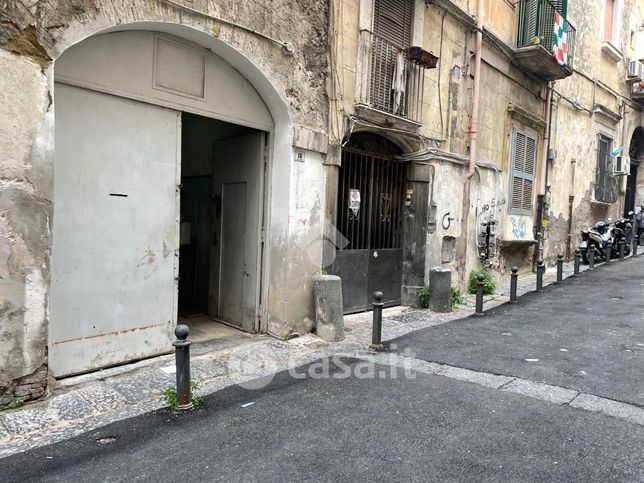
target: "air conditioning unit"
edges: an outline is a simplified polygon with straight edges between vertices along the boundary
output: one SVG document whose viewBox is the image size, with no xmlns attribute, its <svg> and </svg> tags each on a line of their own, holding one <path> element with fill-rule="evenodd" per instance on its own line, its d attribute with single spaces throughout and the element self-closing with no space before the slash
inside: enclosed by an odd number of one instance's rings
<svg viewBox="0 0 644 483">
<path fill-rule="evenodd" d="M 624 155 L 620 155 L 615 157 L 611 167 L 613 167 L 612 174 L 615 175 L 628 175 L 630 172 L 630 157 Z"/>
<path fill-rule="evenodd" d="M 633 60 L 628 63 L 628 69 L 627 78 L 630 80 L 638 80 L 644 78 L 644 65 L 638 60 Z"/>
</svg>

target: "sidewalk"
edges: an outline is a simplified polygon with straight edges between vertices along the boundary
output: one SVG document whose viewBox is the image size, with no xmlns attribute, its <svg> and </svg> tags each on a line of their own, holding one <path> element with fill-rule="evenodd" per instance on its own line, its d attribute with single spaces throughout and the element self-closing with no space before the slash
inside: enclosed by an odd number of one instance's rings
<svg viewBox="0 0 644 483">
<path fill-rule="evenodd" d="M 0 412 L 0 457 L 63 440 L 119 420 L 143 414 L 163 407 L 162 390 L 175 385 L 174 356 L 170 355 L 55 382 L 50 389 L 50 396 L 47 400 L 28 404 L 21 408 Z M 322 357 L 343 354 L 365 354 L 371 338 L 372 313 L 362 313 L 345 317 L 346 338 L 338 343 L 328 343 L 310 334 L 287 341 L 278 340 L 269 336 L 243 334 L 211 343 L 192 344 L 192 379 L 198 383 L 198 394 L 206 395 L 230 386 L 261 377 L 269 377 L 282 370 L 312 362 Z M 465 304 L 448 314 L 439 314 L 424 310 L 400 307 L 385 309 L 383 316 L 383 340 L 390 340 L 414 331 L 472 315 L 475 297 L 467 295 Z M 485 297 L 484 309 L 488 310 L 509 300 L 509 279 L 500 281 L 496 294 Z M 518 295 L 534 290 L 535 274 L 524 274 L 519 276 Z M 544 277 L 544 286 L 556 280 L 556 270 L 550 267 Z M 564 264 L 564 278 L 572 274 L 572 264 Z"/>
</svg>

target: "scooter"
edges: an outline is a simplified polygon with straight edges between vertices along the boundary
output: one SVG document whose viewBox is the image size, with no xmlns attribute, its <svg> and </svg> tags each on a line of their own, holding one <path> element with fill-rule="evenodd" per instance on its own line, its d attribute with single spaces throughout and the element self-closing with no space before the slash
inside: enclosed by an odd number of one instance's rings
<svg viewBox="0 0 644 483">
<path fill-rule="evenodd" d="M 619 256 L 619 243 L 623 240 L 625 244 L 625 248 L 624 252 L 626 256 L 630 255 L 633 230 L 631 219 L 623 218 L 616 221 L 612 230 L 613 245 L 614 249 L 612 253 L 617 257 Z"/>
<path fill-rule="evenodd" d="M 612 243 L 612 235 L 611 224 L 601 221 L 588 230 L 581 230 L 581 242 L 579 247 L 581 251 L 583 264 L 589 264 L 589 259 L 588 254 L 591 247 L 593 247 L 595 251 L 595 259 L 606 261 L 606 248 L 609 241 Z"/>
</svg>

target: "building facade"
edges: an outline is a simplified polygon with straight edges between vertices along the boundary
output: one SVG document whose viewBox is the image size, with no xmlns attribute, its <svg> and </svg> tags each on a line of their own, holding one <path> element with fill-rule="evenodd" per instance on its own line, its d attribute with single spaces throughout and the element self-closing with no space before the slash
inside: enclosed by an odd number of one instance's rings
<svg viewBox="0 0 644 483">
<path fill-rule="evenodd" d="M 49 377 L 63 377 L 168 352 L 179 316 L 199 312 L 247 331 L 283 336 L 310 331 L 314 325 L 313 281 L 321 272 L 341 276 L 345 313 L 369 309 L 374 291 L 382 291 L 386 305 L 416 305 L 418 288 L 428 285 L 431 267 L 451 268 L 453 283 L 463 289 L 471 271 L 487 265 L 502 276 L 514 265 L 529 271 L 539 257 L 551 263 L 558 254 L 572 256 L 580 230 L 602 219 L 619 217 L 644 201 L 642 107 L 644 103 L 644 67 L 635 61 L 644 57 L 641 5 L 632 0 L 472 0 L 275 0 L 161 0 L 66 2 L 1 2 L 0 21 L 0 406 L 42 396 Z"/>
<path fill-rule="evenodd" d="M 641 131 L 641 105 L 631 92 L 635 77 L 626 75 L 630 60 L 638 59 L 637 42 L 642 20 L 639 3 L 627 0 L 605 0 L 591 3 L 573 0 L 482 0 L 473 2 L 441 0 L 332 0 L 330 42 L 332 48 L 329 135 L 336 148 L 329 152 L 329 164 L 335 163 L 337 194 L 327 190 L 327 213 L 346 238 L 330 271 L 345 277 L 345 310 L 363 309 L 372 290 L 381 287 L 390 303 L 414 303 L 417 289 L 428 284 L 429 270 L 436 265 L 452 268 L 454 283 L 464 288 L 470 272 L 487 264 L 501 276 L 515 265 L 527 271 L 541 258 L 551 264 L 560 253 L 569 259 L 579 241 L 579 231 L 602 219 L 620 217 L 641 200 L 636 179 Z M 399 249 L 388 269 L 378 267 L 392 245 Z M 400 166 L 384 175 L 369 167 L 377 164 Z M 388 216 L 388 200 L 401 209 L 400 217 Z M 399 239 L 382 239 L 383 224 L 385 233 L 400 233 Z M 365 218 L 355 215 L 358 203 Z M 386 273 L 379 286 L 377 276 Z"/>
</svg>

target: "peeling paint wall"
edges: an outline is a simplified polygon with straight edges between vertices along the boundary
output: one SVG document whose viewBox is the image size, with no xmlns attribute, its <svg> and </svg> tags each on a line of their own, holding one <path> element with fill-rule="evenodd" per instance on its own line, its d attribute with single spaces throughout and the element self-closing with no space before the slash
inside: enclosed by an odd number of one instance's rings
<svg viewBox="0 0 644 483">
<path fill-rule="evenodd" d="M 324 181 L 322 164 L 327 150 L 327 73 L 328 8 L 326 0 L 276 0 L 269 6 L 250 0 L 184 1 L 157 0 L 115 1 L 64 0 L 57 2 L 0 2 L 0 213 L 0 396 L 6 393 L 10 397 L 39 397 L 38 388 L 17 389 L 16 379 L 38 373 L 45 384 L 46 372 L 37 372 L 47 361 L 46 353 L 48 320 L 49 268 L 54 152 L 53 61 L 70 46 L 105 29 L 124 29 L 139 21 L 136 28 L 149 30 L 157 27 L 178 32 L 188 40 L 216 44 L 229 53 L 235 67 L 253 84 L 260 95 L 273 92 L 264 99 L 280 129 L 271 142 L 271 170 L 266 262 L 268 267 L 263 286 L 265 323 L 263 330 L 283 327 L 307 330 L 314 315 L 310 286 L 293 282 L 304 277 L 309 280 L 320 271 L 321 253 L 304 265 L 297 234 L 291 224 L 295 214 L 290 211 L 298 203 L 309 210 L 312 233 L 318 233 L 321 222 L 314 208 L 324 205 Z M 309 155 L 303 176 L 293 177 L 293 149 L 304 149 Z M 312 179 L 320 180 L 313 194 L 301 189 L 300 183 L 307 183 Z M 289 300 L 288 311 L 283 308 L 282 300 Z"/>
<path fill-rule="evenodd" d="M 625 73 L 628 61 L 636 58 L 635 38 L 642 22 L 642 13 L 637 0 L 622 0 L 619 27 L 614 45 L 622 54 L 620 61 L 608 55 L 606 46 L 602 47 L 604 15 L 601 2 L 568 1 L 568 17 L 577 30 L 577 41 L 575 49 L 575 75 L 555 83 L 555 107 L 553 111 L 552 146 L 558 153 L 550 168 L 548 207 L 545 235 L 545 258 L 552 263 L 559 253 L 573 252 L 579 242 L 580 230 L 588 227 L 601 220 L 622 217 L 626 177 L 614 177 L 613 185 L 616 202 L 605 204 L 596 201 L 593 187 L 597 168 L 598 134 L 602 134 L 613 139 L 612 148 L 623 146 L 627 155 L 633 132 L 641 123 L 642 106 L 632 100 Z"/>
<path fill-rule="evenodd" d="M 426 70 L 421 126 L 415 132 L 436 140 L 439 151 L 428 155 L 426 161 L 435 167 L 433 198 L 427 201 L 436 206 L 436 225 L 430 224 L 427 236 L 427 268 L 442 263 L 455 269 L 454 280 L 463 282 L 471 270 L 480 266 L 476 245 L 481 219 L 494 213 L 497 243 L 492 266 L 501 273 L 507 273 L 513 264 L 528 270 L 533 261 L 535 231 L 544 235 L 544 258 L 550 262 L 576 245 L 579 230 L 601 219 L 619 216 L 622 212 L 625 177 L 615 180 L 617 202 L 610 204 L 595 203 L 593 199 L 597 153 L 597 134 L 601 132 L 614 138 L 614 147 L 624 144 L 627 150 L 634 129 L 641 125 L 641 106 L 632 100 L 625 78 L 626 61 L 639 56 L 634 50 L 642 48 L 637 33 L 643 19 L 637 0 L 623 0 L 616 44 L 623 54 L 621 61 L 611 58 L 602 47 L 603 17 L 601 2 L 568 1 L 568 18 L 577 29 L 573 76 L 555 82 L 550 146 L 558 154 L 548 166 L 548 186 L 545 192 L 546 210 L 542 227 L 536 227 L 542 168 L 547 156 L 547 84 L 515 66 L 510 59 L 515 43 L 518 8 L 510 2 L 499 0 L 484 0 L 484 35 L 481 76 L 477 161 L 479 168 L 468 189 L 464 180 L 469 152 L 473 83 L 476 2 L 461 0 L 436 0 L 428 5 L 416 1 L 414 42 L 440 57 L 438 68 Z M 345 113 L 355 114 L 354 108 L 364 76 L 361 72 L 360 32 L 371 27 L 361 16 L 369 10 L 372 0 L 352 0 L 332 12 L 335 29 L 336 73 L 337 94 L 331 103 L 331 130 L 337 143 L 339 126 L 346 126 Z M 533 205 L 531 215 L 510 214 L 509 205 L 512 133 L 514 128 L 529 133 L 537 142 Z M 452 243 L 450 237 L 455 237 L 454 260 L 444 263 L 444 242 Z M 441 228 L 442 217 L 448 212 L 453 219 L 448 229 Z"/>
</svg>

